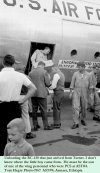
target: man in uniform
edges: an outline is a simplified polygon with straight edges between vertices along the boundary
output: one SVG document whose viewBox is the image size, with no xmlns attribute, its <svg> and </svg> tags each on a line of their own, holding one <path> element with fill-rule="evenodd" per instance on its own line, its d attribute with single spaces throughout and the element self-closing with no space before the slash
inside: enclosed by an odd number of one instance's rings
<svg viewBox="0 0 100 173">
<path fill-rule="evenodd" d="M 96 88 L 97 82 L 97 74 L 98 70 L 99 70 L 97 65 L 95 65 L 97 64 L 93 65 L 93 69 L 91 73 L 90 71 L 90 76 L 92 83 L 93 86 L 92 93 L 89 95 L 92 96 L 92 101 L 90 98 L 90 106 L 91 104 L 92 103 L 93 103 L 92 108 L 94 109 L 94 113 L 93 120 L 100 121 L 100 99 L 99 95 L 97 91 L 99 89 Z"/>
<path fill-rule="evenodd" d="M 86 126 L 86 122 L 85 121 L 87 109 L 88 101 L 88 96 L 89 88 L 93 87 L 90 85 L 92 85 L 90 79 L 89 74 L 85 69 L 85 63 L 83 62 L 78 62 L 77 66 L 79 70 L 77 71 L 73 74 L 71 83 L 70 88 L 70 99 L 72 96 L 72 100 L 73 114 L 73 119 L 74 123 L 72 127 L 72 129 L 78 128 L 79 126 L 80 118 L 81 120 L 81 124 L 85 126 Z"/>
</svg>

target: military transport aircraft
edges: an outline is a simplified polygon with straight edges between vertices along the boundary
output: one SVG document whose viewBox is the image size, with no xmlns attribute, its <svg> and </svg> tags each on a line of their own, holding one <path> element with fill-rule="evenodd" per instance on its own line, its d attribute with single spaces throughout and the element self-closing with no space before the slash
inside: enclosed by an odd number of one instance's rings
<svg viewBox="0 0 100 173">
<path fill-rule="evenodd" d="M 30 68 L 30 58 L 36 49 L 42 49 L 46 46 L 50 46 L 51 52 L 48 58 L 49 60 L 53 60 L 54 63 L 58 63 L 60 68 L 62 69 L 66 77 L 66 82 L 65 87 L 69 87 L 69 86 L 73 72 L 77 69 L 77 62 L 80 60 L 85 61 L 87 69 L 91 69 L 92 65 L 96 63 L 100 66 L 100 6 L 97 4 L 84 1 L 74 0 L 0 0 L 0 63 L 2 63 L 2 57 L 7 54 L 11 54 L 15 56 L 18 65 L 25 65 L 27 73 L 29 72 Z"/>
</svg>

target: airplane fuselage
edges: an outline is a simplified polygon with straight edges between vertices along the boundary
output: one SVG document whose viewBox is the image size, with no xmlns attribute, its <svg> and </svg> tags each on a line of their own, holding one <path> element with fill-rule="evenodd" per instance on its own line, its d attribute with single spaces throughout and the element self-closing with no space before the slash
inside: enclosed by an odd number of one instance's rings
<svg viewBox="0 0 100 173">
<path fill-rule="evenodd" d="M 86 62 L 86 69 L 91 70 L 93 64 L 98 63 L 100 66 L 100 5 L 93 3 L 88 3 L 76 0 L 16 0 L 2 0 L 0 3 L 0 61 L 2 64 L 2 57 L 8 54 L 13 54 L 18 62 L 18 65 L 24 64 L 26 66 L 29 58 L 35 50 L 35 48 L 41 48 L 46 45 L 51 47 L 52 52 L 50 58 L 55 62 L 53 63 L 58 63 L 60 67 L 64 73 L 66 77 L 66 87 L 69 86 L 73 72 L 77 69 L 77 62 L 81 60 Z"/>
</svg>

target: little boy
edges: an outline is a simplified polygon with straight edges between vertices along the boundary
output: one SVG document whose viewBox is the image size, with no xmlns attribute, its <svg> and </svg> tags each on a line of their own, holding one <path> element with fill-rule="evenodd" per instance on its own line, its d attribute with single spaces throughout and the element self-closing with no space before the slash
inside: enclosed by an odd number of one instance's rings
<svg viewBox="0 0 100 173">
<path fill-rule="evenodd" d="M 31 144 L 30 144 L 24 139 L 25 133 L 25 126 L 24 121 L 20 118 L 15 118 L 17 119 L 13 119 L 12 122 L 11 120 L 7 126 L 8 138 L 11 142 L 7 143 L 4 150 L 4 156 L 35 156 L 34 150 Z"/>
</svg>

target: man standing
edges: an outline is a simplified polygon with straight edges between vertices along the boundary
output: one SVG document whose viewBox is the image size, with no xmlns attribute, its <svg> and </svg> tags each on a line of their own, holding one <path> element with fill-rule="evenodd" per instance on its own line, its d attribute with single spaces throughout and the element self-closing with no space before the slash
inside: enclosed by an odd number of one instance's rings
<svg viewBox="0 0 100 173">
<path fill-rule="evenodd" d="M 49 47 L 45 47 L 44 50 L 41 50 L 37 49 L 33 54 L 31 58 L 32 68 L 37 68 L 39 62 L 42 61 L 44 62 L 48 60 L 47 57 L 47 56 L 50 52 L 50 48 Z"/>
<path fill-rule="evenodd" d="M 90 99 L 90 106 L 92 102 L 94 104 L 92 105 L 94 110 L 94 113 L 93 120 L 100 121 L 100 99 L 99 95 L 97 91 L 96 84 L 97 86 L 97 74 L 98 70 L 99 70 L 97 65 L 95 65 L 97 64 L 93 65 L 93 69 L 91 73 L 90 71 L 90 76 L 92 83 L 93 87 L 92 92 L 90 95 L 91 96 L 92 94 L 92 98 L 93 100 Z"/>
<path fill-rule="evenodd" d="M 74 123 L 72 127 L 72 129 L 78 128 L 79 126 L 79 122 L 80 120 L 78 119 L 82 119 L 81 120 L 82 125 L 86 126 L 86 122 L 85 121 L 87 108 L 88 102 L 88 92 L 90 87 L 91 89 L 91 85 L 92 85 L 90 81 L 89 73 L 86 71 L 85 70 L 85 63 L 83 62 L 79 62 L 77 65 L 77 66 L 79 69 L 78 71 L 73 74 L 71 83 L 70 88 L 70 99 L 72 96 L 72 101 L 73 113 L 73 117 Z"/>
<path fill-rule="evenodd" d="M 50 87 L 48 88 L 51 89 L 54 91 L 53 100 L 53 126 L 52 124 L 53 128 L 60 128 L 61 126 L 61 117 L 60 119 L 61 113 L 61 105 L 64 94 L 64 89 L 65 77 L 63 73 L 61 71 L 58 66 L 54 65 L 52 68 L 52 73 L 54 74 L 53 77 L 52 83 Z"/>
<path fill-rule="evenodd" d="M 43 122 L 44 130 L 51 130 L 51 128 L 48 124 L 47 111 L 47 97 L 48 91 L 46 87 L 49 87 L 50 85 L 50 80 L 48 74 L 46 70 L 44 70 L 45 64 L 43 61 L 41 61 L 38 63 L 38 67 L 33 69 L 29 74 L 29 78 L 30 77 L 32 82 L 34 83 L 37 88 L 37 90 L 35 94 L 32 98 L 32 116 L 34 128 L 35 131 L 37 131 L 39 127 L 37 119 L 37 113 L 39 107 L 40 109 Z"/>
<path fill-rule="evenodd" d="M 26 134 L 26 139 L 36 138 L 35 137 L 37 136 L 35 135 L 31 132 L 31 127 L 29 113 L 29 106 L 28 108 L 29 103 L 29 99 L 26 101 L 22 104 L 21 103 L 22 116 L 21 114 L 23 121 L 24 119 L 24 121 L 26 128 L 25 130 Z M 25 97 L 26 93 L 27 95 L 28 88 L 24 85 L 23 84 L 21 91 L 21 95 L 20 96 L 21 98 Z M 20 67 L 15 67 L 16 71 L 17 71 L 24 74 L 25 66 L 18 66 Z M 27 75 L 26 77 L 28 77 Z"/>
<path fill-rule="evenodd" d="M 4 58 L 3 63 L 4 67 L 0 73 L 0 110 L 1 114 L 0 123 L 0 155 L 3 155 L 4 148 L 7 141 L 7 125 L 12 119 L 16 118 L 21 117 L 21 108 L 20 104 L 22 104 L 29 98 L 33 95 L 36 90 L 36 88 L 32 83 L 25 75 L 14 70 L 13 66 L 15 62 L 15 60 L 13 56 L 11 55 L 6 55 Z M 28 89 L 28 91 L 24 98 L 20 98 L 20 96 L 22 85 L 25 85 Z"/>
</svg>

